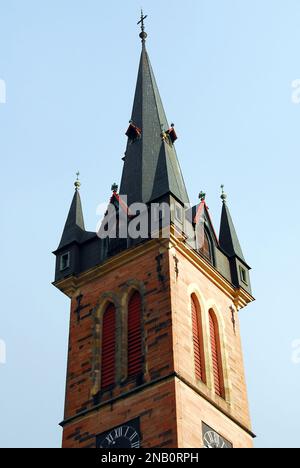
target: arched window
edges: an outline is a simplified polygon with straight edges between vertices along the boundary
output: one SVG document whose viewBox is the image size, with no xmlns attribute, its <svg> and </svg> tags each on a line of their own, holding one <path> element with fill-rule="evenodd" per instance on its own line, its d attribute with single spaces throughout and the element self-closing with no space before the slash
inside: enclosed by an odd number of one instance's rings
<svg viewBox="0 0 300 468">
<path fill-rule="evenodd" d="M 128 377 L 132 377 L 137 376 L 141 374 L 143 370 L 143 364 L 142 341 L 142 303 L 140 294 L 136 291 L 132 296 L 129 302 L 128 307 Z"/>
<path fill-rule="evenodd" d="M 196 378 L 201 380 L 206 383 L 205 356 L 204 352 L 203 337 L 202 320 L 200 307 L 197 299 L 195 295 L 192 295 L 192 302 L 191 300 L 192 308 L 193 337 L 194 352 L 195 370 Z"/>
<path fill-rule="evenodd" d="M 214 264 L 213 246 L 212 243 L 210 235 L 206 227 L 203 222 L 202 224 L 201 221 L 197 226 L 196 230 L 197 248 L 200 253 L 211 263 Z"/>
<path fill-rule="evenodd" d="M 211 346 L 213 365 L 213 370 L 215 390 L 216 394 L 221 397 L 225 399 L 225 391 L 224 382 L 222 361 L 220 340 L 220 336 L 218 322 L 215 314 L 212 310 L 209 312 L 210 332 Z"/>
<path fill-rule="evenodd" d="M 114 305 L 110 304 L 107 308 L 104 314 L 103 319 L 102 346 L 102 355 L 101 378 L 101 386 L 102 390 L 108 389 L 115 384 L 116 356 L 116 310 Z"/>
<path fill-rule="evenodd" d="M 208 233 L 206 229 L 204 231 L 204 241 L 201 250 L 202 254 L 211 262 L 213 262 L 212 247 L 210 238 Z"/>
</svg>

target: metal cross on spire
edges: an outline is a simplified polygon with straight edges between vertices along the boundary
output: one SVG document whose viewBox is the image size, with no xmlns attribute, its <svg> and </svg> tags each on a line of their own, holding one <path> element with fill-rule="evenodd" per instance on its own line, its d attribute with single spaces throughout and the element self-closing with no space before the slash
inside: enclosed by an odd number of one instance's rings
<svg viewBox="0 0 300 468">
<path fill-rule="evenodd" d="M 141 25 L 141 29 L 140 38 L 142 39 L 142 43 L 146 43 L 145 42 L 147 38 L 147 33 L 145 31 L 145 23 L 144 23 L 148 16 L 149 15 L 144 15 L 143 10 L 141 10 L 141 18 L 139 22 L 136 24 Z"/>
<path fill-rule="evenodd" d="M 79 190 L 81 186 L 80 180 L 79 179 L 80 173 L 79 170 L 76 174 L 77 178 L 74 185 L 75 185 L 75 190 L 78 191 L 79 191 Z"/>
<path fill-rule="evenodd" d="M 221 188 L 222 193 L 221 195 L 221 199 L 223 202 L 223 204 L 226 204 L 227 196 L 227 195 L 224 190 L 225 187 L 222 183 Z"/>
</svg>

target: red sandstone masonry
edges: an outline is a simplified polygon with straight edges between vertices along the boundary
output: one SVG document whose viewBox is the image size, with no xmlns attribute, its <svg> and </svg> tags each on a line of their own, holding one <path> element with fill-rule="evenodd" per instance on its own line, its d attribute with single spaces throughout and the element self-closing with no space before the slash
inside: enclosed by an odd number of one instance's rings
<svg viewBox="0 0 300 468">
<path fill-rule="evenodd" d="M 120 268 L 116 271 L 112 271 L 102 278 L 91 282 L 81 288 L 80 292 L 83 296 L 82 305 L 90 304 L 90 310 L 95 310 L 102 295 L 111 292 L 121 301 L 123 293 L 129 289 L 127 285 L 130 280 L 143 284 L 145 288 L 144 334 L 146 361 L 145 383 L 168 375 L 173 372 L 173 351 L 171 324 L 171 311 L 168 279 L 163 285 L 157 276 L 157 264 L 155 259 L 158 253 L 158 248 Z M 93 408 L 94 402 L 91 394 L 93 378 L 93 344 L 95 323 L 93 313 L 78 323 L 75 311 L 77 307 L 76 294 L 72 300 L 71 311 L 70 336 L 66 400 L 65 409 L 65 418 L 69 418 L 84 410 Z M 136 405 L 138 412 L 147 409 L 154 410 L 157 405 L 156 413 L 164 414 L 165 401 L 159 399 L 158 389 L 144 390 L 149 395 L 146 399 L 143 395 L 129 398 L 137 401 Z M 94 426 L 94 435 L 103 432 L 111 427 L 125 420 L 113 415 L 109 408 L 110 419 L 108 425 L 98 416 L 91 414 L 83 424 Z M 102 398 L 101 403 L 125 393 L 135 388 L 135 383 L 119 384 Z M 76 423 L 64 429 L 63 447 L 78 446 L 78 434 L 70 439 L 70 435 L 74 430 Z M 169 403 L 170 411 L 175 414 L 175 389 L 174 384 L 171 396 L 173 403 Z M 163 267 L 164 273 L 168 274 L 168 255 L 164 256 Z M 128 404 L 124 399 L 117 406 L 126 408 Z M 176 437 L 176 430 L 172 437 L 173 444 Z M 107 409 L 100 410 L 99 414 L 105 413 Z M 86 309 L 82 315 L 87 315 Z M 142 400 L 142 406 L 137 402 Z M 159 442 L 166 443 L 167 439 Z M 156 399 L 155 403 L 152 399 Z"/>
<path fill-rule="evenodd" d="M 140 416 L 141 432 L 143 436 L 142 443 L 143 448 L 160 447 L 171 448 L 177 446 L 176 408 L 175 399 L 175 383 L 173 378 L 170 382 L 160 384 L 155 387 L 147 389 L 140 393 L 130 397 L 126 400 L 121 400 L 112 406 L 109 405 L 103 408 L 87 417 L 68 425 L 64 430 L 63 447 L 68 448 L 81 448 L 88 447 L 95 448 L 95 436 L 112 428 L 134 419 Z"/>
<path fill-rule="evenodd" d="M 163 257 L 162 267 L 166 280 L 163 284 L 158 277 L 156 260 L 160 247 L 158 243 L 152 250 L 146 250 L 143 256 L 129 260 L 127 264 L 85 284 L 72 298 L 65 412 L 65 419 L 72 418 L 84 410 L 92 411 L 64 426 L 63 447 L 68 448 L 95 447 L 96 435 L 140 416 L 144 448 L 159 447 L 174 448 L 202 447 L 201 429 L 202 421 L 209 425 L 233 443 L 235 447 L 252 447 L 251 436 L 223 413 L 230 415 L 251 430 L 238 321 L 238 315 L 235 335 L 230 310 L 232 302 L 226 295 L 192 264 L 177 251 L 179 276 L 175 274 L 173 255 L 166 250 Z M 95 409 L 92 391 L 95 381 L 95 355 L 101 344 L 95 340 L 95 314 L 103 296 L 107 294 L 119 303 L 118 313 L 122 315 L 126 313 L 124 298 L 133 285 L 140 284 L 144 290 L 144 341 L 146 362 L 144 380 L 145 385 L 156 379 L 167 379 L 117 400 L 120 395 L 125 395 L 136 388 L 135 382 L 119 382 L 112 390 L 103 395 L 100 408 Z M 207 365 L 208 386 L 197 380 L 195 374 L 193 350 L 192 321 L 190 303 L 191 285 L 195 285 L 198 293 L 201 297 L 201 311 L 204 318 L 204 338 L 208 340 L 207 317 L 209 308 L 215 306 L 221 316 L 226 362 L 226 379 L 227 402 L 216 396 L 209 380 L 210 369 Z M 76 297 L 83 294 L 82 304 L 90 306 L 80 313 L 82 319 L 78 322 L 76 312 L 77 304 Z M 122 360 L 126 352 L 126 340 L 120 340 Z M 174 377 L 166 378 L 176 372 L 186 383 Z M 220 411 L 206 400 L 211 399 Z M 119 371 L 123 376 L 124 363 Z M 209 356 L 205 357 L 209 365 Z"/>
</svg>

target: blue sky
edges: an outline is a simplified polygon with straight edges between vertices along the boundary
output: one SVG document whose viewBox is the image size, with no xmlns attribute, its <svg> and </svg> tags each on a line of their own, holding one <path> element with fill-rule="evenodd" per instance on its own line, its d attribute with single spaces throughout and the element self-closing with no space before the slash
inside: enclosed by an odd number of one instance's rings
<svg viewBox="0 0 300 468">
<path fill-rule="evenodd" d="M 112 182 L 119 181 L 126 141 L 124 135 L 130 118 L 140 50 L 137 26 L 141 1 L 130 0 L 126 2 L 72 1 L 0 0 L 0 78 L 6 85 L 6 104 L 0 104 L 1 210 L 0 250 L 2 265 L 0 272 L 1 295 L 0 340 L 6 341 L 7 363 L 0 366 L 0 447 L 59 447 L 62 433 L 57 426 L 63 415 L 67 344 L 69 300 L 51 286 L 54 273 L 54 257 L 50 254 L 57 246 L 73 193 L 73 184 L 77 170 L 81 170 L 82 194 L 87 227 L 94 231 L 98 219 L 95 208 L 108 199 Z M 169 120 L 175 122 L 179 138 L 177 148 L 191 200 L 196 201 L 200 190 L 206 191 L 212 217 L 218 229 L 221 207 L 219 185 L 225 183 L 229 204 L 247 260 L 253 266 L 252 283 L 257 302 L 240 312 L 250 404 L 257 447 L 300 447 L 300 367 L 292 359 L 292 343 L 300 338 L 300 313 L 298 301 L 299 230 L 299 202 L 300 106 L 292 102 L 292 82 L 300 77 L 299 45 L 300 41 L 300 4 L 298 0 L 175 0 L 164 5 L 156 0 L 143 0 L 143 7 L 148 16 L 148 48 Z"/>
</svg>

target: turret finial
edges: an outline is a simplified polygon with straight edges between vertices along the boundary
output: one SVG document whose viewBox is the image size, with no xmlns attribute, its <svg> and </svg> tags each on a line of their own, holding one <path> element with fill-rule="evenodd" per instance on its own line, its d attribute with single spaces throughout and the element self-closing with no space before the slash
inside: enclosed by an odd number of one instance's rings
<svg viewBox="0 0 300 468">
<path fill-rule="evenodd" d="M 115 183 L 114 183 L 111 188 L 111 190 L 115 193 L 117 193 L 119 188 L 117 184 Z"/>
<path fill-rule="evenodd" d="M 143 10 L 141 10 L 141 18 L 139 22 L 136 24 L 141 25 L 141 30 L 140 37 L 142 41 L 143 45 L 144 45 L 148 36 L 146 32 L 145 31 L 145 26 L 144 22 L 148 15 L 144 15 Z"/>
<path fill-rule="evenodd" d="M 77 191 L 79 191 L 81 186 L 81 183 L 79 179 L 80 174 L 79 170 L 76 174 L 77 178 L 74 184 L 76 192 Z"/>
<path fill-rule="evenodd" d="M 221 195 L 221 199 L 223 202 L 223 204 L 226 204 L 227 196 L 227 195 L 224 190 L 225 187 L 222 183 L 221 187 L 221 191 L 222 191 Z"/>
<path fill-rule="evenodd" d="M 199 198 L 201 202 L 205 201 L 206 197 L 206 193 L 202 191 L 201 191 L 199 195 Z"/>
</svg>

